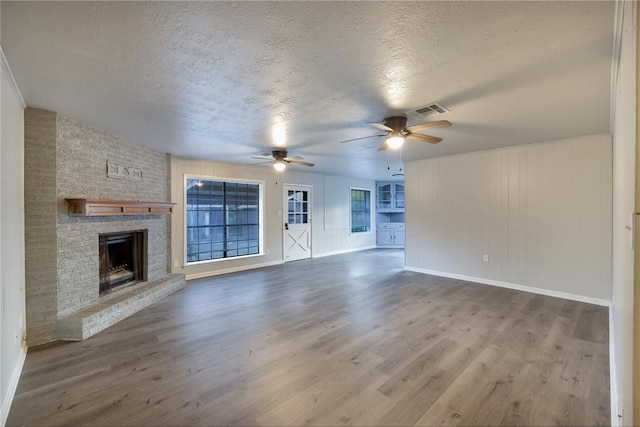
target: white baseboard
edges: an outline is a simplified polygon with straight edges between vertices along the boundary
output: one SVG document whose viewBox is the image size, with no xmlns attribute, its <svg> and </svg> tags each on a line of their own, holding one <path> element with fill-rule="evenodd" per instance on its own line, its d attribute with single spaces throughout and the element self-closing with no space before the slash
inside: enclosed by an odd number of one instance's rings
<svg viewBox="0 0 640 427">
<path fill-rule="evenodd" d="M 342 254 L 355 252 L 377 248 L 377 246 L 373 245 L 375 246 L 371 246 L 356 248 L 354 248 L 343 250 L 318 254 L 314 254 L 311 258 L 319 258 L 329 256 Z"/>
<path fill-rule="evenodd" d="M 3 398 L 0 416 L 0 426 L 4 427 L 6 423 L 15 394 L 27 354 L 27 349 L 26 345 L 23 345 L 9 382 L 6 394 Z"/>
<path fill-rule="evenodd" d="M 185 276 L 186 280 L 190 280 L 209 277 L 242 271 L 250 270 L 258 268 L 267 267 L 275 265 L 279 265 L 285 262 L 281 260 L 277 260 L 277 261 L 255 264 L 244 266 L 234 267 L 223 269 L 210 271 L 199 273 L 188 274 Z"/>
<path fill-rule="evenodd" d="M 438 276 L 451 278 L 506 288 L 527 292 L 566 299 L 603 306 L 611 307 L 611 301 L 607 300 L 551 290 L 546 289 L 515 284 L 488 279 L 445 272 L 409 267 L 405 266 L 405 270 L 410 271 Z"/>
</svg>

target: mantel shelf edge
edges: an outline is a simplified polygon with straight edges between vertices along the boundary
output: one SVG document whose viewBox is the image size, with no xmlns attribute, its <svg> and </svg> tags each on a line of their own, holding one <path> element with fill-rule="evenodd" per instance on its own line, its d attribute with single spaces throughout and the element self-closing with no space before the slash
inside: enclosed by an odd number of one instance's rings
<svg viewBox="0 0 640 427">
<path fill-rule="evenodd" d="M 176 203 L 162 202 L 128 201 L 100 200 L 76 198 L 64 198 L 68 205 L 68 214 L 74 216 L 110 216 L 133 215 L 169 215 L 173 213 L 173 209 Z"/>
</svg>

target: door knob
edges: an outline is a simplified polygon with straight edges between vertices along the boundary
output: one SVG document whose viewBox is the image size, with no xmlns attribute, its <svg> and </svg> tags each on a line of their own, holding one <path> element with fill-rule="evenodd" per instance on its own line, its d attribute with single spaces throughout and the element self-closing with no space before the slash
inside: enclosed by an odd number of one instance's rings
<svg viewBox="0 0 640 427">
<path fill-rule="evenodd" d="M 285 230 L 286 230 L 290 229 L 288 227 L 288 223 L 285 223 L 284 226 L 285 226 Z"/>
</svg>

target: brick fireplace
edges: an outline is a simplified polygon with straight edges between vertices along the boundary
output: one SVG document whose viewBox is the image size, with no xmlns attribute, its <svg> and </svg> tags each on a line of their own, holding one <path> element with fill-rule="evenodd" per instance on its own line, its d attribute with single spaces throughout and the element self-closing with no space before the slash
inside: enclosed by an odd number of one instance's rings
<svg viewBox="0 0 640 427">
<path fill-rule="evenodd" d="M 166 202 L 169 196 L 168 173 L 168 156 L 134 144 L 49 111 L 26 109 L 25 114 L 25 263 L 28 346 L 61 339 L 72 340 L 85 339 L 185 285 L 184 275 L 168 274 L 169 219 L 167 215 L 139 215 L 79 216 L 70 214 L 66 198 L 90 198 L 106 200 L 134 200 Z M 143 230 L 145 258 L 138 261 L 144 267 L 133 282 L 101 293 L 101 276 L 100 272 L 102 237 L 120 235 Z M 130 164 L 141 171 L 141 179 L 127 180 L 107 176 L 107 161 Z"/>
</svg>

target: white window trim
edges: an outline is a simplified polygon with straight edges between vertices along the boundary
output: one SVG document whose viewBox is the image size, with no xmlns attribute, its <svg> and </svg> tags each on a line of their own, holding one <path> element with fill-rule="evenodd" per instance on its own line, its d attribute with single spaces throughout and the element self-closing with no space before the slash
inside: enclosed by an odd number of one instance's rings
<svg viewBox="0 0 640 427">
<path fill-rule="evenodd" d="M 183 191 L 184 202 L 183 217 L 183 254 L 184 266 L 190 266 L 222 262 L 264 256 L 264 206 L 265 200 L 264 196 L 265 180 L 260 180 L 203 175 L 184 174 Z M 253 254 L 217 259 L 189 262 L 187 259 L 187 184 L 188 180 L 201 180 L 227 182 L 253 184 L 258 184 L 259 194 L 259 204 L 258 208 L 259 224 L 259 250 L 258 254 Z"/>
<path fill-rule="evenodd" d="M 349 192 L 349 234 L 362 235 L 369 233 L 373 233 L 374 224 L 373 223 L 373 215 L 374 211 L 373 208 L 374 204 L 373 195 L 373 190 L 369 188 L 355 187 L 350 187 Z M 370 203 L 369 212 L 369 231 L 353 232 L 352 229 L 352 208 L 351 191 L 354 190 L 369 191 L 369 199 Z"/>
</svg>

